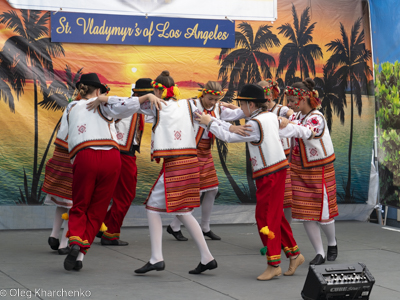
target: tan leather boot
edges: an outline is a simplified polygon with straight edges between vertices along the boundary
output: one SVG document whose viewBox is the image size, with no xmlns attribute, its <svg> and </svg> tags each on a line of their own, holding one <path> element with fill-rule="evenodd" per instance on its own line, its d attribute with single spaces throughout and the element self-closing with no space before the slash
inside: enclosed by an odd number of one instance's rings
<svg viewBox="0 0 400 300">
<path fill-rule="evenodd" d="M 286 276 L 292 276 L 295 272 L 298 267 L 302 264 L 304 263 L 305 259 L 303 255 L 301 254 L 300 254 L 294 259 L 290 259 L 290 262 L 288 270 L 283 274 Z"/>
<path fill-rule="evenodd" d="M 276 267 L 272 266 L 273 265 L 268 265 L 267 269 L 264 272 L 264 273 L 257 277 L 258 280 L 262 280 L 264 281 L 269 280 L 273 278 L 281 275 L 282 273 L 281 267 L 280 266 Z"/>
</svg>

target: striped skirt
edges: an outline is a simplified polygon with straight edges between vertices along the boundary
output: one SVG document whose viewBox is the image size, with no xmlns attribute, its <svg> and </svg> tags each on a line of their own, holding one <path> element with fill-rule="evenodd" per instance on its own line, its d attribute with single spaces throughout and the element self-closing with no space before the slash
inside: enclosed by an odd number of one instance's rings
<svg viewBox="0 0 400 300">
<path fill-rule="evenodd" d="M 283 208 L 291 208 L 292 206 L 292 191 L 291 176 L 291 172 L 289 167 L 287 170 L 285 182 L 285 190 L 284 197 Z"/>
<path fill-rule="evenodd" d="M 71 162 L 70 162 L 68 150 L 66 150 L 60 147 L 56 146 L 54 151 L 53 156 L 47 163 L 45 169 L 45 179 L 43 184 L 42 191 L 48 194 L 45 200 L 44 204 L 62 206 L 60 207 L 72 208 L 72 191 L 73 171 Z"/>
<path fill-rule="evenodd" d="M 323 223 L 328 223 L 332 222 L 334 217 L 338 216 L 338 208 L 336 200 L 336 187 L 335 172 L 333 163 L 331 163 L 321 167 L 310 168 L 306 169 L 302 167 L 301 160 L 299 152 L 293 151 L 292 155 L 291 170 L 291 180 L 293 193 L 292 214 L 293 219 L 313 221 L 317 221 Z M 324 209 L 324 201 L 325 205 L 326 216 L 322 217 L 322 213 Z M 326 190 L 327 197 L 324 197 L 324 190 Z"/>
<path fill-rule="evenodd" d="M 191 212 L 194 207 L 200 207 L 200 188 L 199 165 L 197 157 L 189 157 L 168 158 L 164 158 L 163 166 L 158 179 L 153 186 L 145 203 L 147 210 L 160 213 L 172 213 L 179 214 Z"/>
<path fill-rule="evenodd" d="M 197 150 L 197 154 L 199 162 L 200 172 L 200 192 L 204 192 L 210 190 L 217 189 L 219 184 L 217 175 L 214 164 L 213 159 L 211 152 L 211 139 L 202 139 L 199 143 Z"/>
</svg>

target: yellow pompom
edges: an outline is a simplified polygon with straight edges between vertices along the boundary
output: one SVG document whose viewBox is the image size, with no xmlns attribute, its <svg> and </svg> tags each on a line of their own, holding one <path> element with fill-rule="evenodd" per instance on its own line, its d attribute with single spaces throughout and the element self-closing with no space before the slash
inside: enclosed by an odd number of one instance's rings
<svg viewBox="0 0 400 300">
<path fill-rule="evenodd" d="M 177 85 L 176 84 L 173 88 L 173 92 L 176 99 L 180 99 L 180 91 Z"/>
<path fill-rule="evenodd" d="M 261 228 L 260 232 L 265 235 L 267 235 L 269 239 L 271 239 L 275 238 L 275 234 L 271 231 L 269 230 L 268 226 L 264 226 L 266 227 Z"/>
<path fill-rule="evenodd" d="M 69 218 L 69 217 L 68 213 L 63 213 L 61 216 L 62 219 L 64 220 L 68 220 Z"/>
<path fill-rule="evenodd" d="M 167 95 L 167 89 L 164 89 L 161 97 L 163 99 L 165 99 Z"/>
<path fill-rule="evenodd" d="M 100 228 L 100 231 L 104 232 L 107 231 L 108 228 L 107 227 L 103 222 Z"/>
</svg>

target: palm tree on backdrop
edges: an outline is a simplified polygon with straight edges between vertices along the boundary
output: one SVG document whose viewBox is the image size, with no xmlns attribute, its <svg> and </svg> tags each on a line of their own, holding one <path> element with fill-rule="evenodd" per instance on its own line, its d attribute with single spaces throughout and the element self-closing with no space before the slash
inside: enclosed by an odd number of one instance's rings
<svg viewBox="0 0 400 300">
<path fill-rule="evenodd" d="M 4 61 L 2 52 L 0 52 L 0 99 L 4 99 L 2 100 L 8 105 L 11 112 L 15 113 L 14 97 L 8 84 L 10 82 L 13 80 L 10 66 L 7 66 Z"/>
<path fill-rule="evenodd" d="M 283 72 L 286 69 L 285 81 L 286 85 L 290 85 L 295 82 L 296 72 L 299 68 L 300 72 L 300 77 L 301 81 L 309 76 L 310 71 L 315 76 L 316 73 L 314 60 L 323 58 L 323 54 L 321 48 L 316 44 L 311 44 L 313 40 L 312 34 L 315 28 L 316 21 L 310 25 L 311 18 L 310 17 L 310 7 L 306 7 L 303 12 L 299 21 L 296 10 L 294 5 L 292 3 L 293 27 L 288 23 L 284 24 L 277 28 L 279 30 L 279 34 L 283 34 L 285 38 L 288 38 L 290 42 L 283 46 L 279 58 L 279 63 L 276 74 L 278 78 Z"/>
<path fill-rule="evenodd" d="M 235 31 L 235 48 L 222 48 L 219 57 L 220 68 L 218 78 L 225 79 L 228 83 L 228 90 L 223 100 L 230 102 L 235 92 L 241 89 L 245 84 L 250 83 L 258 82 L 263 79 L 272 77 L 270 66 L 275 64 L 275 59 L 270 55 L 264 52 L 275 46 L 280 46 L 280 42 L 277 36 L 271 32 L 272 25 L 261 25 L 258 29 L 255 35 L 250 24 L 246 22 L 243 22 L 238 25 L 239 31 Z M 226 160 L 228 152 L 228 147 L 223 141 L 217 140 L 217 146 L 222 167 L 231 185 L 241 202 L 252 203 L 256 201 L 255 193 L 256 187 L 252 178 L 252 171 L 249 156 L 249 152 L 246 145 L 246 171 L 248 186 L 243 185 L 244 193 L 240 188 L 230 174 L 226 165 Z"/>
<path fill-rule="evenodd" d="M 76 75 L 72 74 L 70 67 L 67 65 L 65 69 L 65 75 L 63 79 L 65 83 L 59 80 L 52 81 L 50 85 L 42 87 L 43 101 L 39 102 L 39 106 L 46 110 L 55 111 L 64 111 L 70 100 L 72 100 L 75 90 L 75 86 L 79 79 L 82 73 L 83 68 L 79 69 Z M 43 155 L 39 166 L 39 170 L 40 174 L 43 168 L 46 161 L 47 155 L 53 140 L 55 134 L 59 127 L 61 120 L 61 116 L 59 120 L 56 124 L 50 137 Z M 40 198 L 41 190 L 41 185 L 38 194 L 38 198 L 39 204 L 43 203 L 44 198 Z M 21 197 L 16 203 L 20 204 L 24 204 L 26 202 L 22 194 Z"/>
<path fill-rule="evenodd" d="M 351 161 L 353 134 L 354 102 L 355 102 L 359 116 L 361 116 L 362 110 L 362 87 L 366 86 L 368 82 L 368 77 L 373 74 L 368 64 L 371 58 L 371 51 L 366 48 L 364 40 L 365 36 L 363 29 L 359 34 L 362 18 L 358 18 L 353 25 L 349 38 L 342 23 L 340 25 L 341 39 L 337 39 L 327 44 L 328 50 L 333 52 L 326 65 L 331 68 L 337 68 L 335 75 L 340 81 L 339 85 L 342 94 L 345 94 L 346 90 L 350 89 L 351 101 L 350 99 L 351 110 L 350 133 L 348 157 L 348 174 L 347 183 L 345 189 L 345 202 L 351 202 L 352 197 L 351 186 Z"/>
<path fill-rule="evenodd" d="M 14 69 L 13 76 L 12 87 L 15 91 L 18 99 L 22 93 L 27 79 L 33 79 L 34 95 L 34 151 L 32 175 L 32 183 L 30 191 L 28 191 L 26 172 L 24 168 L 24 181 L 25 197 L 20 188 L 20 197 L 19 202 L 26 204 L 41 204 L 39 184 L 42 168 L 38 167 L 38 88 L 43 89 L 46 85 L 46 78 L 52 79 L 53 75 L 53 63 L 51 59 L 65 54 L 61 43 L 52 43 L 48 36 L 49 32 L 48 23 L 50 16 L 50 12 L 45 12 L 30 10 L 21 10 L 20 16 L 17 12 L 11 10 L 0 15 L 0 24 L 4 24 L 7 29 L 11 29 L 16 35 L 6 40 L 2 51 L 5 64 Z"/>
<path fill-rule="evenodd" d="M 335 72 L 336 70 L 331 67 L 324 65 L 323 68 L 323 78 L 318 77 L 314 78 L 314 82 L 316 83 L 315 88 L 318 92 L 319 96 L 322 100 L 320 111 L 325 117 L 329 131 L 332 132 L 332 118 L 334 113 L 339 117 L 342 125 L 344 124 L 344 116 L 345 118 L 344 108 L 347 104 L 345 95 L 343 90 L 340 89 L 338 78 L 336 77 Z"/>
</svg>

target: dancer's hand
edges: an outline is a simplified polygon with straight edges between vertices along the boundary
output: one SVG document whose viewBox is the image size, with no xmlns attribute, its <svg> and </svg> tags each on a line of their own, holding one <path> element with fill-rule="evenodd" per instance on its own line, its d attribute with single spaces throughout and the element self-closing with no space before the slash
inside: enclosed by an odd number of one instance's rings
<svg viewBox="0 0 400 300">
<path fill-rule="evenodd" d="M 108 96 L 100 95 L 100 96 L 95 99 L 95 100 L 89 103 L 88 102 L 86 107 L 90 112 L 92 109 L 95 114 L 97 107 L 101 105 L 103 103 L 107 103 L 108 99 Z"/>
<path fill-rule="evenodd" d="M 243 125 L 236 125 L 238 126 L 233 125 L 229 127 L 229 130 L 230 132 L 238 134 L 242 136 L 249 136 L 248 132 L 252 132 L 251 127 L 251 125 L 247 124 Z"/>
<path fill-rule="evenodd" d="M 194 119 L 199 122 L 199 123 L 207 126 L 211 121 L 212 120 L 210 115 L 204 113 L 204 112 L 200 115 L 198 112 L 195 112 L 195 113 L 197 117 L 197 118 Z"/>
<path fill-rule="evenodd" d="M 233 110 L 238 109 L 239 109 L 239 107 L 231 103 L 227 103 L 227 102 L 220 101 L 219 104 L 220 102 L 220 106 L 228 108 Z"/>
<path fill-rule="evenodd" d="M 282 129 L 286 127 L 290 122 L 287 118 L 279 117 L 278 116 L 279 124 L 279 128 Z"/>
<path fill-rule="evenodd" d="M 140 105 L 141 104 L 149 100 L 151 109 L 153 109 L 153 106 L 155 106 L 157 110 L 162 110 L 162 106 L 161 103 L 167 105 L 167 102 L 164 100 L 157 97 L 153 94 L 150 93 L 140 97 L 139 98 Z"/>
</svg>

